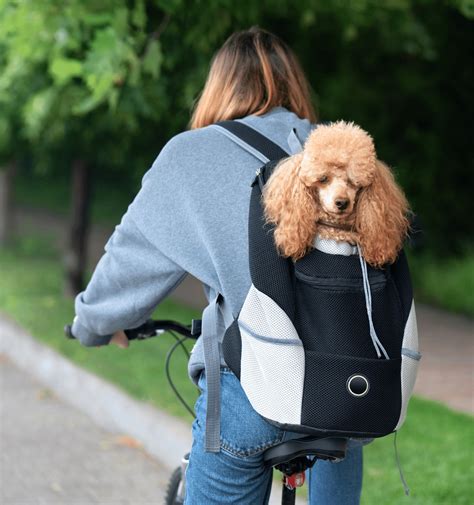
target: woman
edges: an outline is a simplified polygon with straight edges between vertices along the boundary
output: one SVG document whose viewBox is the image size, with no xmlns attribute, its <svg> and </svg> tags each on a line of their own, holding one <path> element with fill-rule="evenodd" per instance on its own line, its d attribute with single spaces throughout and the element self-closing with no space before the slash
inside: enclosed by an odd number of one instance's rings
<svg viewBox="0 0 474 505">
<path fill-rule="evenodd" d="M 189 130 L 173 137 L 165 146 L 149 171 L 143 177 L 141 189 L 107 243 L 102 257 L 86 290 L 77 296 L 75 306 L 77 315 L 72 330 L 84 345 L 93 346 L 114 343 L 123 347 L 129 345 L 123 329 L 137 327 L 147 319 L 160 301 L 172 292 L 188 272 L 201 281 L 208 299 L 220 292 L 235 317 L 238 313 L 250 286 L 247 251 L 247 219 L 250 185 L 261 162 L 211 125 L 218 121 L 237 118 L 259 131 L 289 152 L 291 131 L 303 142 L 316 119 L 310 99 L 308 83 L 292 51 L 278 37 L 258 28 L 232 34 L 214 57 L 206 84 L 194 111 Z M 187 475 L 186 505 L 221 505 L 232 503 L 253 505 L 267 503 L 271 484 L 271 472 L 263 466 L 262 450 L 294 435 L 268 424 L 251 407 L 233 373 L 222 363 L 220 452 L 205 452 L 204 447 L 204 430 L 206 399 L 203 355 L 199 339 L 192 354 L 189 367 L 190 375 L 203 392 L 196 402 L 197 417 L 193 425 L 193 443 Z M 362 447 L 354 444 L 343 462 L 336 464 L 318 462 L 310 473 L 310 503 L 321 505 L 350 505 L 359 503 L 362 478 Z"/>
</svg>

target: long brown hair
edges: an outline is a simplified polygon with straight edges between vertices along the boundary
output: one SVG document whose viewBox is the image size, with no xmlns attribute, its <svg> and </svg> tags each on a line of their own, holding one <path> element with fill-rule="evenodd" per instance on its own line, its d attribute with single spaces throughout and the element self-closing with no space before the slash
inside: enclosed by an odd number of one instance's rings
<svg viewBox="0 0 474 505">
<path fill-rule="evenodd" d="M 255 26 L 250 29 L 233 33 L 213 57 L 208 77 L 203 90 L 195 105 L 189 125 L 191 129 L 203 127 L 221 120 L 240 118 L 251 114 L 258 115 L 264 114 L 274 107 L 281 106 L 286 108 L 302 118 L 306 118 L 312 122 L 316 122 L 316 114 L 310 98 L 310 86 L 294 52 L 277 36 L 261 28 Z"/>
</svg>

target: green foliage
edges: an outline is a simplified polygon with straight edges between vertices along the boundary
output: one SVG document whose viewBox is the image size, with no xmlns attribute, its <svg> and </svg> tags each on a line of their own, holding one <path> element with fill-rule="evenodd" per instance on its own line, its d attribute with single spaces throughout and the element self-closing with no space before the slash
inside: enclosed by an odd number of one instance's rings
<svg viewBox="0 0 474 505">
<path fill-rule="evenodd" d="M 97 166 L 113 168 L 117 160 L 126 156 L 135 135 L 142 134 L 140 127 L 142 121 L 156 120 L 160 117 L 163 92 L 159 77 L 163 59 L 159 42 L 148 30 L 145 3 L 140 0 L 132 2 L 112 0 L 99 2 L 75 0 L 66 3 L 46 0 L 19 0 L 0 4 L 0 47 L 4 47 L 4 56 L 1 65 L 4 71 L 0 80 L 0 96 L 6 101 L 15 92 L 19 79 L 28 84 L 28 99 L 15 102 L 15 112 L 22 117 L 22 129 L 32 145 L 36 163 L 55 164 L 60 157 L 61 164 L 76 157 L 83 157 Z"/>
<path fill-rule="evenodd" d="M 55 0 L 0 0 L 0 119 L 0 149 L 16 145 L 12 138 L 22 131 L 30 138 L 35 166 L 47 170 L 62 166 L 78 153 L 101 170 L 121 172 L 124 179 L 139 180 L 168 138 L 187 127 L 191 109 L 204 83 L 212 56 L 231 32 L 257 24 L 277 33 L 296 51 L 309 78 L 322 120 L 345 119 L 357 121 L 374 135 L 380 157 L 393 167 L 413 206 L 424 222 L 427 246 L 438 255 L 458 254 L 473 235 L 472 200 L 466 188 L 474 186 L 468 129 L 474 112 L 470 87 L 474 79 L 471 53 L 474 43 L 473 0 L 393 0 L 382 2 L 371 0 L 302 0 L 296 4 L 287 0 L 195 0 L 71 0 L 66 3 Z M 7 102 L 10 113 L 3 114 Z"/>
</svg>

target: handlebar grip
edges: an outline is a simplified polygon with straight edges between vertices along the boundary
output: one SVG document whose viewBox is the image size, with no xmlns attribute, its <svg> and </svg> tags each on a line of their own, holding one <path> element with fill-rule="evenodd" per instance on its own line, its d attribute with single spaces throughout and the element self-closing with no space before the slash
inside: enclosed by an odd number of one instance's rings
<svg viewBox="0 0 474 505">
<path fill-rule="evenodd" d="M 139 339 L 143 339 L 152 336 L 156 334 L 156 330 L 154 326 L 154 322 L 151 318 L 138 327 L 133 329 L 129 329 L 123 330 L 129 340 Z"/>
<path fill-rule="evenodd" d="M 167 320 L 158 320 L 148 319 L 147 321 L 137 328 L 123 330 L 129 340 L 143 340 L 168 331 L 175 331 L 185 337 L 197 339 L 201 332 L 201 320 L 193 320 L 193 323 L 191 327 L 182 325 L 182 324 L 175 321 Z M 72 332 L 72 324 L 68 324 L 64 326 L 64 332 L 66 337 L 72 339 L 76 338 Z"/>
<path fill-rule="evenodd" d="M 152 323 L 151 319 L 141 326 L 137 328 L 130 330 L 125 330 L 126 335 L 129 340 L 133 340 L 141 337 L 142 339 L 146 335 L 152 334 L 154 332 L 151 323 Z M 77 339 L 72 332 L 72 324 L 66 324 L 64 327 L 64 333 L 67 339 Z"/>
</svg>

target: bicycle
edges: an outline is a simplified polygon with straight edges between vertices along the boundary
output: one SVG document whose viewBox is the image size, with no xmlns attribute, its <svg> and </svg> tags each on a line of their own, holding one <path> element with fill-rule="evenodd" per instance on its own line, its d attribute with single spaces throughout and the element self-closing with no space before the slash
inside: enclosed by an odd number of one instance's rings
<svg viewBox="0 0 474 505">
<path fill-rule="evenodd" d="M 266 450 L 263 455 L 265 465 L 278 470 L 283 473 L 282 486 L 282 505 L 294 505 L 296 498 L 296 489 L 304 484 L 305 478 L 305 471 L 313 466 L 318 459 L 336 462 L 341 461 L 346 456 L 347 439 L 331 437 L 325 438 L 310 436 L 302 434 L 301 437 L 286 441 Z M 201 320 L 193 320 L 191 325 L 187 326 L 175 321 L 167 320 L 149 320 L 137 328 L 125 330 L 128 340 L 144 340 L 168 332 L 177 340 L 171 347 L 166 356 L 165 369 L 168 382 L 179 400 L 190 414 L 194 417 L 194 412 L 177 390 L 171 378 L 169 368 L 171 356 L 177 348 L 181 347 L 189 358 L 189 353 L 183 343 L 188 339 L 197 339 L 201 332 Z M 181 464 L 172 473 L 166 491 L 165 505 L 183 505 L 185 496 L 185 478 L 186 470 L 189 459 L 189 452 L 182 459 Z M 71 325 L 67 324 L 64 329 L 67 338 L 75 339 L 71 331 Z M 179 333 L 181 338 L 174 334 Z"/>
</svg>

